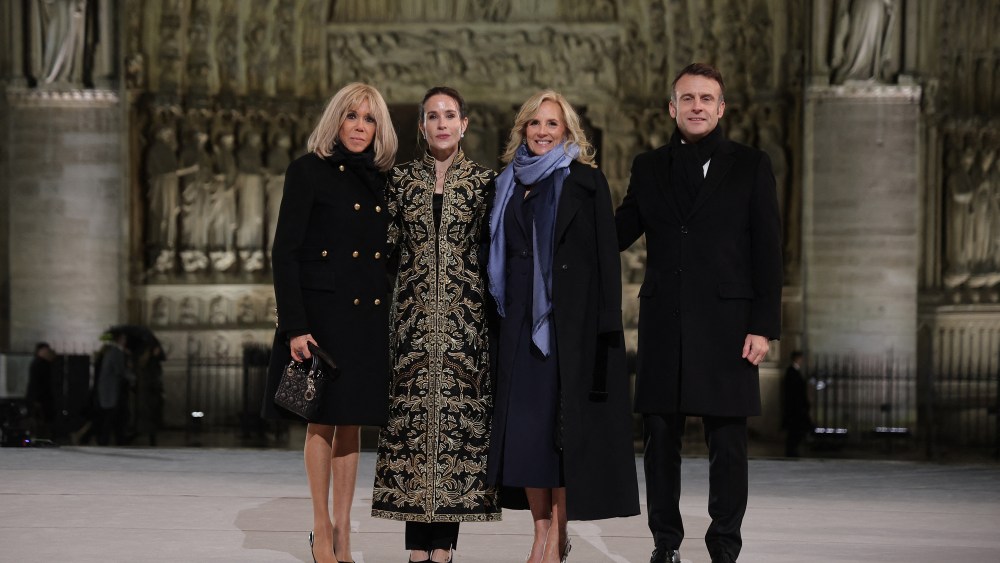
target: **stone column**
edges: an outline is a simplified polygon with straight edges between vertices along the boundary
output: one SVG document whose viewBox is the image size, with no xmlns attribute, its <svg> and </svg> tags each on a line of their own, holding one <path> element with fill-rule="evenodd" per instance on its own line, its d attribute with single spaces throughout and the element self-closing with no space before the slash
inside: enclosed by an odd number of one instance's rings
<svg viewBox="0 0 1000 563">
<path fill-rule="evenodd" d="M 845 86 L 814 86 L 806 92 L 805 123 L 803 218 L 804 304 L 806 347 L 813 353 L 834 353 L 881 354 L 891 349 L 897 357 L 913 357 L 916 351 L 917 317 L 917 294 L 920 252 L 919 87 L 861 84 Z"/>
<path fill-rule="evenodd" d="M 101 332 L 111 325 L 125 321 L 123 297 L 127 281 L 121 258 L 125 241 L 121 138 L 122 120 L 118 95 L 109 91 L 79 90 L 67 91 L 7 89 L 7 117 L 0 132 L 7 150 L 1 191 L 4 202 L 0 218 L 6 237 L 3 253 L 9 274 L 0 288 L 0 300 L 10 303 L 0 322 L 9 329 L 0 350 L 30 352 L 35 341 L 48 340 L 60 351 L 88 352 L 95 348 Z"/>
</svg>

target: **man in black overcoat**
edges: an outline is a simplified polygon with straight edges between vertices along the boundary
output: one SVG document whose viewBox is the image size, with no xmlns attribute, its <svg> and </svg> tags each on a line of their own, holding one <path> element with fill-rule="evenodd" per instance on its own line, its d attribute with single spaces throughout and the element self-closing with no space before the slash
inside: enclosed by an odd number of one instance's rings
<svg viewBox="0 0 1000 563">
<path fill-rule="evenodd" d="M 668 112 L 678 125 L 668 145 L 636 156 L 627 193 L 615 216 L 621 251 L 646 234 L 647 266 L 639 294 L 640 304 L 635 409 L 644 417 L 644 461 L 647 490 L 648 522 L 656 545 L 650 563 L 679 562 L 683 528 L 679 507 L 682 434 L 686 416 L 702 416 L 710 460 L 709 526 L 705 538 L 713 563 L 735 561 L 742 546 L 740 531 L 748 496 L 747 417 L 761 414 L 758 366 L 769 350 L 769 341 L 779 338 L 782 273 L 780 222 L 774 176 L 766 153 L 725 139 L 719 121 L 725 111 L 723 76 L 712 66 L 696 63 L 682 70 L 673 83 Z"/>
</svg>

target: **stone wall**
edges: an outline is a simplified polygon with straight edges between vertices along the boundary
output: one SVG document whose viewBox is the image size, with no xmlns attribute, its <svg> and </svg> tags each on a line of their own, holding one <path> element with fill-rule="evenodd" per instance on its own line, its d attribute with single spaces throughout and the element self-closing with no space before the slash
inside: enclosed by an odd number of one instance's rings
<svg viewBox="0 0 1000 563">
<path fill-rule="evenodd" d="M 48 340 L 60 351 L 89 351 L 106 327 L 125 320 L 123 307 L 126 279 L 122 261 L 123 214 L 121 118 L 117 95 L 108 91 L 49 92 L 7 90 L 9 112 L 5 143 L 9 148 L 6 178 L 8 205 L 2 208 L 9 231 L 6 247 L 9 267 L 9 350 L 30 351 L 37 340 Z"/>
</svg>

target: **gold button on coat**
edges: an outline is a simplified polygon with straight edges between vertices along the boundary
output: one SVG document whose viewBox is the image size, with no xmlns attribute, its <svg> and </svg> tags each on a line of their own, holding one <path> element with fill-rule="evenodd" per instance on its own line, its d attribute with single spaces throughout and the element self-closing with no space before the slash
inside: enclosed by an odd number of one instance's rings
<svg viewBox="0 0 1000 563">
<path fill-rule="evenodd" d="M 326 257 L 328 255 L 328 251 L 327 250 L 323 250 L 321 253 L 322 258 L 323 257 Z"/>
<path fill-rule="evenodd" d="M 381 206 L 376 205 L 375 210 L 378 213 L 380 213 L 382 209 Z"/>
<path fill-rule="evenodd" d="M 345 169 L 344 165 L 341 165 L 338 167 L 341 172 L 345 171 Z"/>
<path fill-rule="evenodd" d="M 381 256 L 380 252 L 376 252 L 374 256 L 375 260 L 380 259 Z"/>
<path fill-rule="evenodd" d="M 360 210 L 361 207 L 359 203 L 355 203 L 354 206 L 355 211 Z"/>
<path fill-rule="evenodd" d="M 354 251 L 352 254 L 353 259 L 354 258 L 358 258 L 359 257 L 359 253 L 358 251 Z"/>
<path fill-rule="evenodd" d="M 355 306 L 360 304 L 360 300 L 356 298 L 353 302 Z"/>
<path fill-rule="evenodd" d="M 375 306 L 380 305 L 381 302 L 380 299 L 375 299 L 374 302 Z"/>
</svg>

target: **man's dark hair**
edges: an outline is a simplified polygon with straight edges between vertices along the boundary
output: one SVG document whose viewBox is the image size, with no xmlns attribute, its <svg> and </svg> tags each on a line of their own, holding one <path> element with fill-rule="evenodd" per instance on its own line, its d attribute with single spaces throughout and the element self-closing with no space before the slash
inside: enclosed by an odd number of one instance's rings
<svg viewBox="0 0 1000 563">
<path fill-rule="evenodd" d="M 793 352 L 792 350 L 790 357 L 790 361 L 794 363 L 795 362 L 799 360 L 803 357 L 803 352 L 799 350 L 794 350 Z"/>
<path fill-rule="evenodd" d="M 671 85 L 670 99 L 676 101 L 676 84 L 683 76 L 688 75 L 702 76 L 716 81 L 720 87 L 720 102 L 724 99 L 725 86 L 721 72 L 713 66 L 705 63 L 695 62 L 682 69 L 675 78 Z"/>
<path fill-rule="evenodd" d="M 48 343 L 43 341 L 41 342 L 37 342 L 34 349 L 35 353 L 36 354 L 43 349 L 52 347 Z"/>
</svg>

